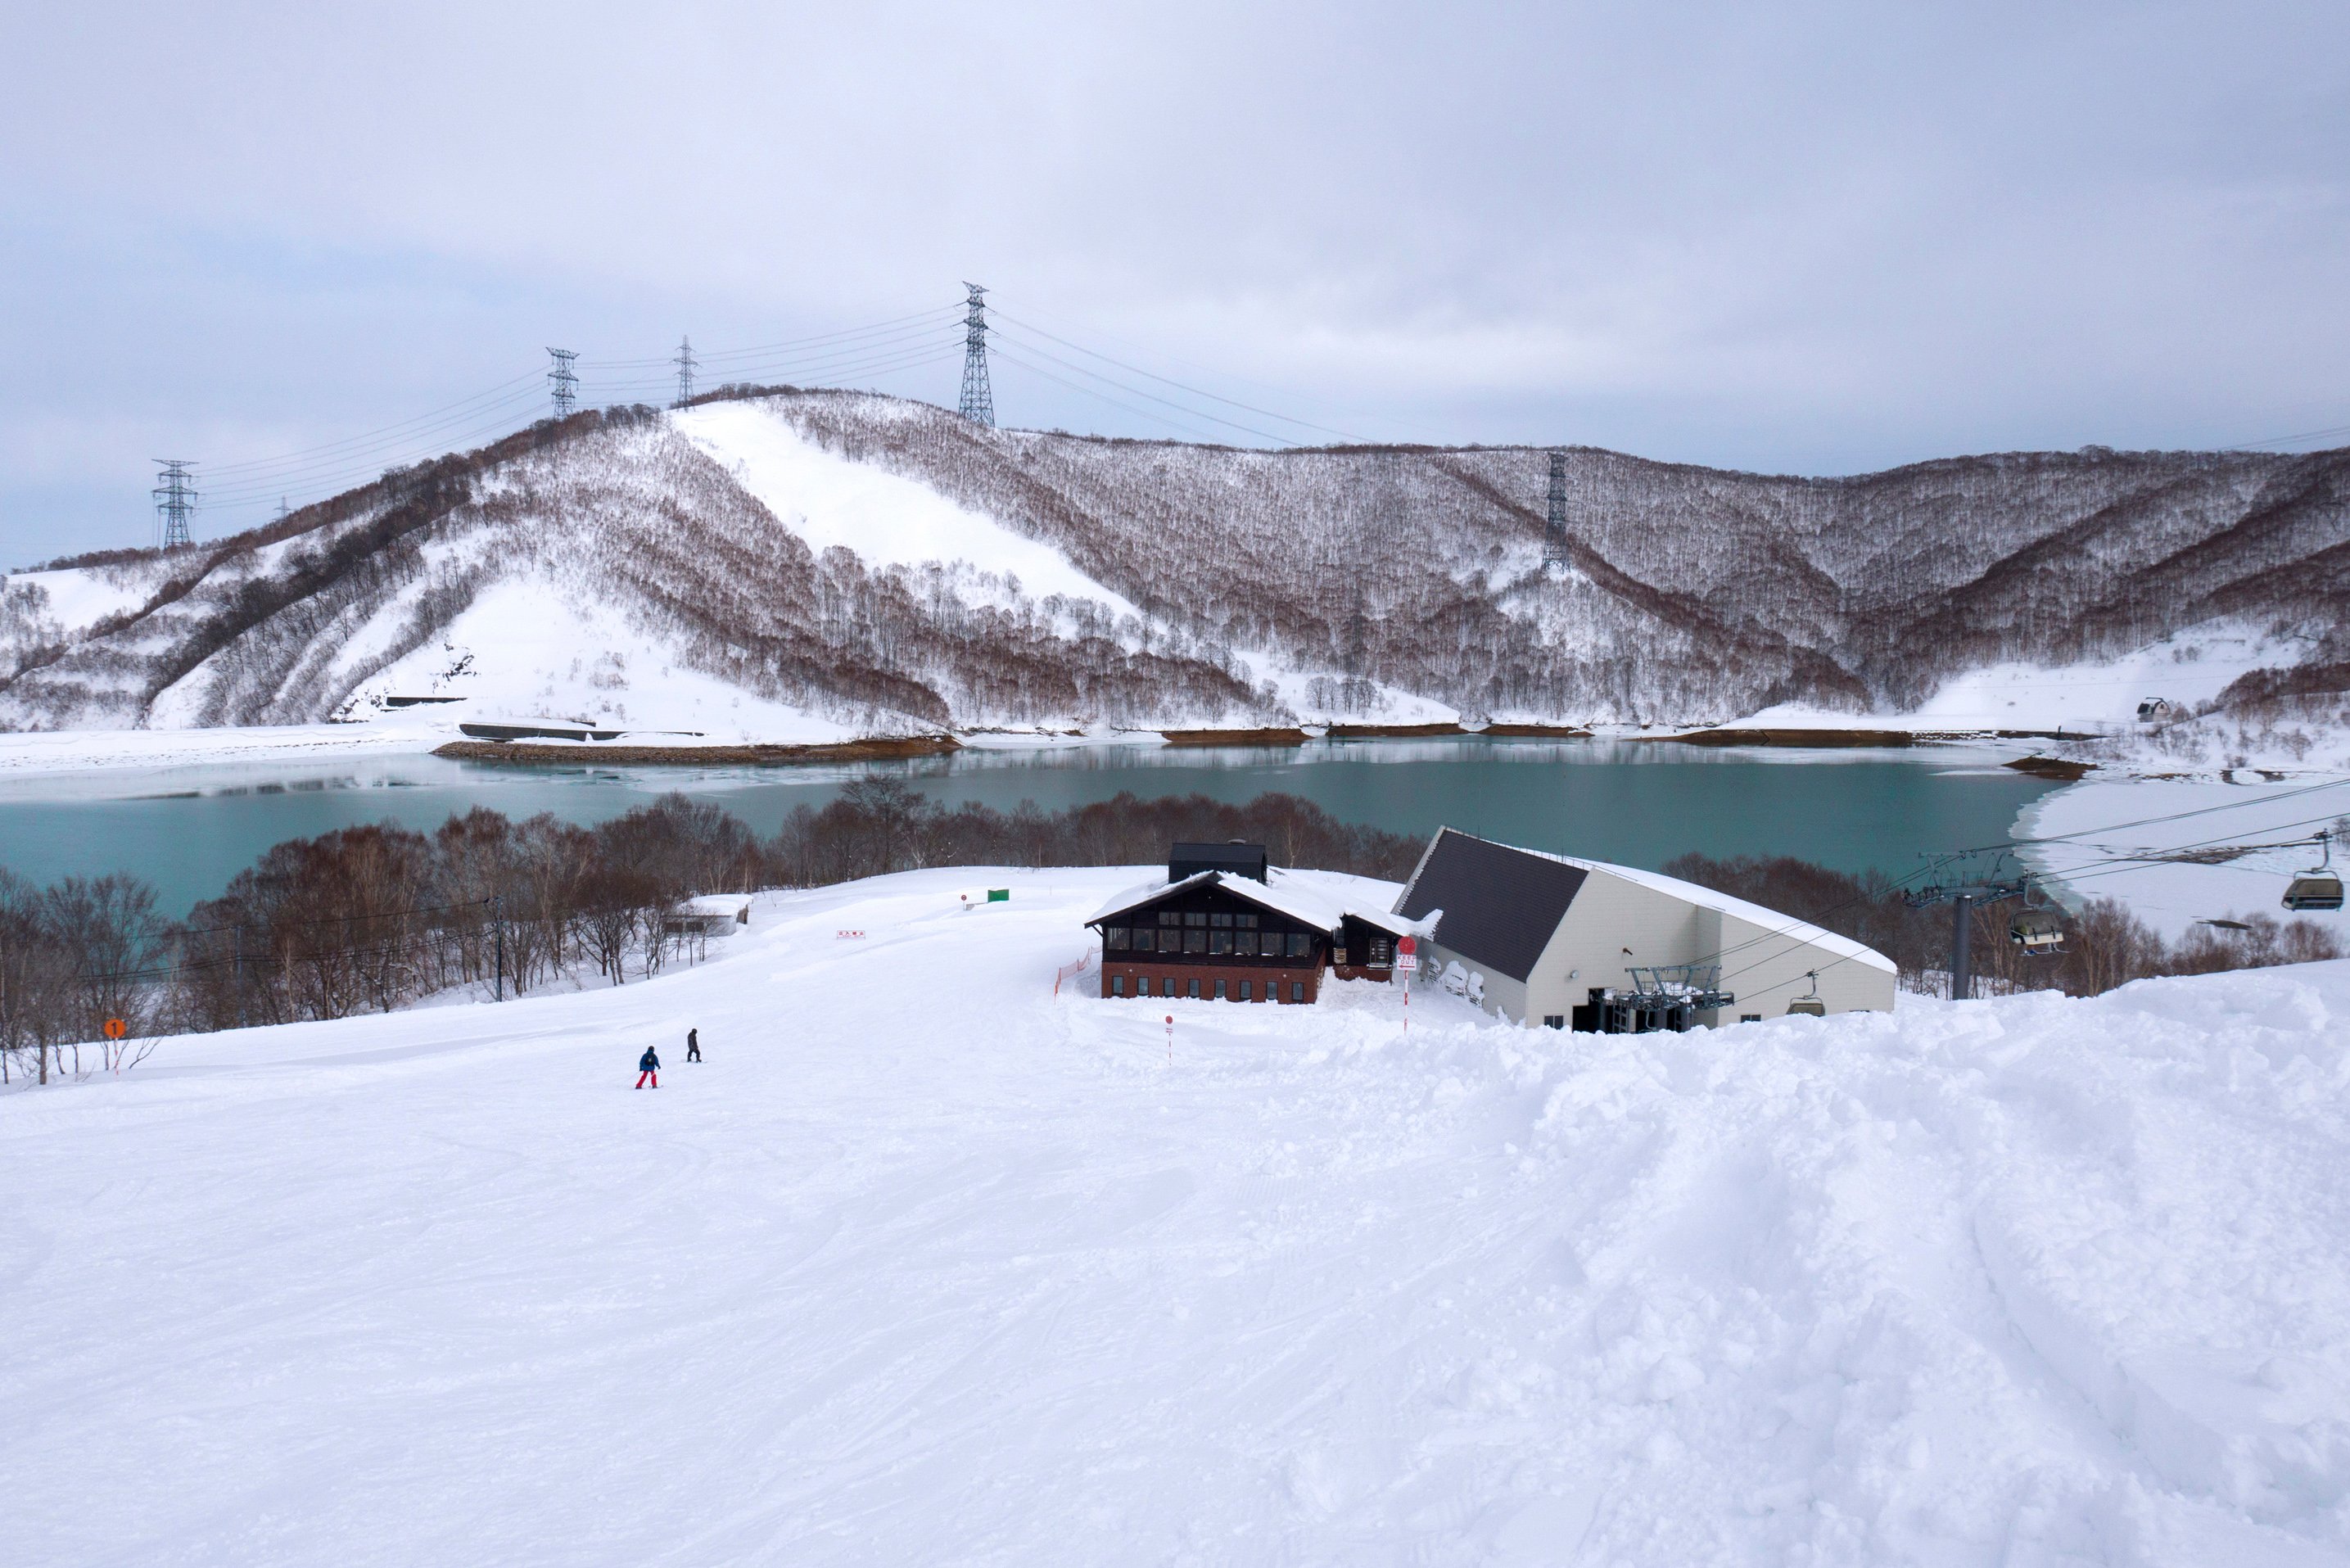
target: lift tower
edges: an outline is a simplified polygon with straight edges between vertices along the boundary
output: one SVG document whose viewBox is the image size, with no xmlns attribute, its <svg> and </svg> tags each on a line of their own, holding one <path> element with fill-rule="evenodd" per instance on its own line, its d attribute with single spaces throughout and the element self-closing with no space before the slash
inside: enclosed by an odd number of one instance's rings
<svg viewBox="0 0 2350 1568">
<path fill-rule="evenodd" d="M 967 295 L 966 332 L 966 350 L 959 407 L 962 417 L 992 429 L 995 423 L 985 346 L 986 326 L 983 300 L 985 287 L 966 283 Z"/>
</svg>

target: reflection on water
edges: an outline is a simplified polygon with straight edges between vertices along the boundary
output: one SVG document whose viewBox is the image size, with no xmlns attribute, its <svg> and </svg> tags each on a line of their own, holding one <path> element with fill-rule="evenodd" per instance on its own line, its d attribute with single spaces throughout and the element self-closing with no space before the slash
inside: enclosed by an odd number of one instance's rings
<svg viewBox="0 0 2350 1568">
<path fill-rule="evenodd" d="M 1234 803 L 1276 789 L 1308 797 L 1339 818 L 1419 836 L 1445 823 L 1517 843 L 1653 867 L 1681 853 L 1793 855 L 1847 869 L 1909 870 L 1920 852 L 2003 840 L 2019 809 L 2055 786 L 1999 767 L 1997 753 L 1951 750 L 1816 752 L 1716 749 L 1634 742 L 1443 739 L 1315 742 L 1300 748 L 1177 748 L 1149 744 L 966 752 L 899 763 L 786 768 L 508 767 L 415 755 L 311 764 L 240 763 L 0 781 L 0 864 L 32 880 L 127 869 L 152 879 L 173 914 L 216 892 L 273 843 L 359 823 L 390 822 L 426 830 L 478 804 L 519 817 L 545 811 L 578 823 L 604 821 L 671 789 L 721 805 L 767 834 L 797 805 L 821 805 L 854 777 L 893 774 L 950 807 L 972 801 L 1006 810 L 1026 798 L 1049 810 L 1115 797 L 1199 794 Z"/>
</svg>

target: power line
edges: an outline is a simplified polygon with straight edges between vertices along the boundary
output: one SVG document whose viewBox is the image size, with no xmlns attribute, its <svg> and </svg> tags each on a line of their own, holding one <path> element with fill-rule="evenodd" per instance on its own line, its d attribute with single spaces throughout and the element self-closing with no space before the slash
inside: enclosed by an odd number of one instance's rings
<svg viewBox="0 0 2350 1568">
<path fill-rule="evenodd" d="M 1076 374 L 1085 376 L 1117 388 L 1131 396 L 1142 398 L 1186 414 L 1253 436 L 1284 447 L 1299 444 L 1290 438 L 1180 403 L 1139 388 L 1129 386 L 1099 371 L 1072 362 L 1032 345 L 1022 344 L 1023 351 L 1046 359 Z"/>
<path fill-rule="evenodd" d="M 1247 411 L 1331 435 L 1351 442 L 1367 442 L 1367 438 L 1246 403 L 1148 371 L 1012 317 L 998 310 L 997 318 L 1073 350 L 1161 384 Z"/>
</svg>

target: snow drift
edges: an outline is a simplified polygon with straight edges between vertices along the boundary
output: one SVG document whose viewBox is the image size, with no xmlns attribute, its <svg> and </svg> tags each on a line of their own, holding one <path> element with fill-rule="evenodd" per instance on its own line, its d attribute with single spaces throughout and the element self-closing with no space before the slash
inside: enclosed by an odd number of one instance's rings
<svg viewBox="0 0 2350 1568">
<path fill-rule="evenodd" d="M 0 1268 L 24 1333 L 0 1375 L 15 1450 L 46 1467 L 0 1516 L 0 1554 L 14 1562 L 444 1563 L 2311 1563 L 2350 1561 L 2349 964 L 2144 983 L 2089 1002 L 2037 997 L 1632 1039 L 1509 1029 L 1434 994 L 1347 983 L 1315 1009 L 1052 996 L 1085 913 L 1139 872 L 955 869 L 761 898 L 720 961 L 619 991 L 170 1041 L 130 1076 L 0 1099 L 14 1181 Z M 667 1054 L 660 1091 L 628 1090 L 647 1044 Z M 1010 885 L 1011 903 L 960 909 L 957 889 Z M 681 1063 L 689 1024 L 709 1060 Z"/>
</svg>

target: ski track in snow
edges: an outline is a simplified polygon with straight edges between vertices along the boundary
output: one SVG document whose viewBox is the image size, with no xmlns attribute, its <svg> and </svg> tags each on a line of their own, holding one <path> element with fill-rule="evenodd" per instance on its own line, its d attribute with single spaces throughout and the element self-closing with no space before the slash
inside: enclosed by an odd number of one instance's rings
<svg viewBox="0 0 2350 1568">
<path fill-rule="evenodd" d="M 0 1411 L 27 1476 L 0 1516 L 0 1560 L 15 1563 L 2309 1563 L 2350 1562 L 2349 963 L 2138 985 L 2089 1002 L 2043 996 L 1633 1040 L 1508 1029 L 1432 994 L 1344 984 L 1317 1009 L 1050 997 L 1053 971 L 1090 945 L 1077 920 L 1138 871 L 984 872 L 963 867 L 761 899 L 722 958 L 621 990 L 169 1041 L 129 1076 L 0 1097 L 13 1201 L 0 1225 L 0 1292 L 18 1329 L 0 1376 Z M 629 1089 L 646 1044 L 666 1058 L 659 1092 Z M 1010 904 L 958 910 L 956 891 L 1010 885 Z"/>
</svg>

